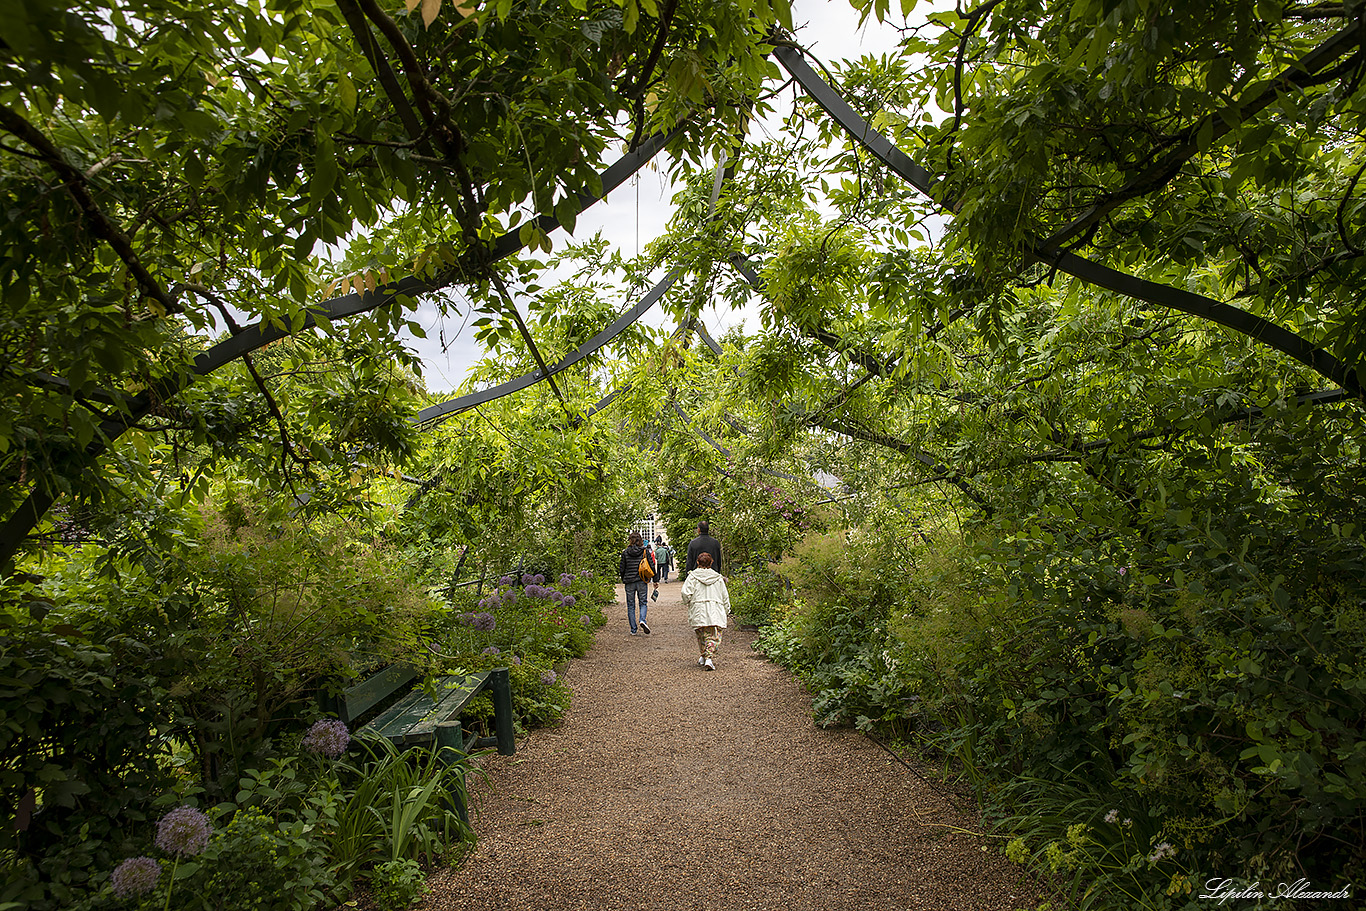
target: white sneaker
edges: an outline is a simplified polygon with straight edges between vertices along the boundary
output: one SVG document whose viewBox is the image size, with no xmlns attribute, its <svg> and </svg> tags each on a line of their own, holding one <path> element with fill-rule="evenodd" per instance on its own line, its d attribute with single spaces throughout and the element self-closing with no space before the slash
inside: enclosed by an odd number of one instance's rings
<svg viewBox="0 0 1366 911">
<path fill-rule="evenodd" d="M 697 662 L 699 666 L 705 666 L 705 658 L 699 655 Z"/>
<path fill-rule="evenodd" d="M 714 671 L 715 667 L 712 659 L 706 659 L 703 665 L 704 669 L 710 671 Z"/>
</svg>

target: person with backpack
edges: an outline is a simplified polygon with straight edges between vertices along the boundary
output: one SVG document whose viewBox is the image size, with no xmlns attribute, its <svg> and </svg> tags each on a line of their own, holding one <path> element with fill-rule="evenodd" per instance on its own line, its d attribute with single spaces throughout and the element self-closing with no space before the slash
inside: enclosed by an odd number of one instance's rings
<svg viewBox="0 0 1366 911">
<path fill-rule="evenodd" d="M 648 635 L 652 632 L 646 621 L 649 581 L 657 576 L 657 565 L 653 554 L 644 547 L 643 538 L 639 532 L 633 531 L 628 536 L 628 545 L 621 555 L 620 576 L 625 589 L 630 635 L 638 635 L 638 629 Z M 637 608 L 640 619 L 637 623 Z"/>
<path fill-rule="evenodd" d="M 655 540 L 655 549 L 656 559 L 659 566 L 659 582 L 666 584 L 669 580 L 669 575 L 674 565 L 673 549 L 663 542 L 662 536 L 657 536 Z"/>
</svg>

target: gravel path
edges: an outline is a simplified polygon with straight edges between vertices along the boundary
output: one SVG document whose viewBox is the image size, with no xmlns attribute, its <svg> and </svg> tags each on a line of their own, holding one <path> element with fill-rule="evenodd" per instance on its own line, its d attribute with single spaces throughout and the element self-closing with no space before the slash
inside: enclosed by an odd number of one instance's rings
<svg viewBox="0 0 1366 911">
<path fill-rule="evenodd" d="M 809 698 L 791 676 L 748 648 L 754 634 L 728 629 L 713 674 L 696 666 L 696 643 L 673 581 L 648 612 L 653 635 L 630 637 L 620 600 L 592 651 L 567 672 L 574 703 L 561 727 L 533 732 L 512 757 L 489 756 L 487 786 L 475 781 L 479 843 L 459 868 L 434 875 L 425 909 L 622 909 L 669 909 L 821 911 L 896 909 L 939 911 L 1009 911 L 1037 906 L 1041 898 L 1018 870 L 980 839 L 954 830 L 973 825 L 932 789 L 874 744 L 855 732 L 819 730 L 811 720 Z"/>
</svg>

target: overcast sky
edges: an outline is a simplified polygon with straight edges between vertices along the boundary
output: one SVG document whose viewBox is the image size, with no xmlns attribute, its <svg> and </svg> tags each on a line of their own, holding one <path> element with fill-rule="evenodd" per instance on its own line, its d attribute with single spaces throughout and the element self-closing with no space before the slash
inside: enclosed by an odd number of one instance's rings
<svg viewBox="0 0 1366 911">
<path fill-rule="evenodd" d="M 558 250 L 567 237 L 585 241 L 601 229 L 607 242 L 630 258 L 638 254 L 643 246 L 663 231 L 672 211 L 672 191 L 662 170 L 654 161 L 606 199 L 589 208 L 579 217 L 573 236 L 557 231 L 552 236 Z M 844 0 L 794 0 L 794 23 L 797 27 L 797 40 L 824 62 L 889 52 L 896 48 L 898 32 L 872 19 L 860 30 L 857 12 Z M 405 336 L 406 343 L 424 362 L 426 387 L 434 393 L 458 388 L 482 353 L 465 321 L 466 303 L 457 291 L 461 315 L 442 316 L 432 304 L 421 304 L 414 318 L 425 328 L 427 339 Z M 709 310 L 703 315 L 709 330 L 717 337 L 733 325 L 745 323 L 746 313 Z M 641 318 L 648 325 L 663 325 L 666 317 L 657 309 Z M 790 90 L 774 102 L 780 119 L 793 94 Z M 526 302 L 519 300 L 519 308 L 526 314 Z"/>
</svg>

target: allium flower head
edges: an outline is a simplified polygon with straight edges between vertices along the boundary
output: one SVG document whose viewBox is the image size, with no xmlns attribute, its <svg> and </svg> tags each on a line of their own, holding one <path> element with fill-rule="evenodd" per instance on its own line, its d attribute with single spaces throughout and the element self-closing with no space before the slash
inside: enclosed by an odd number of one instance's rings
<svg viewBox="0 0 1366 911">
<path fill-rule="evenodd" d="M 157 847 L 168 853 L 183 856 L 197 855 L 203 851 L 207 845 L 212 831 L 208 816 L 201 810 L 186 805 L 175 808 L 162 817 L 158 824 L 155 842 Z"/>
<path fill-rule="evenodd" d="M 510 660 L 513 665 L 520 666 L 522 663 L 522 659 L 518 655 L 513 655 Z"/>
<path fill-rule="evenodd" d="M 537 573 L 533 578 L 533 581 L 538 585 L 543 585 L 545 581 L 545 575 Z"/>
<path fill-rule="evenodd" d="M 580 624 L 586 628 L 590 628 L 592 624 L 590 618 L 586 615 L 581 615 L 579 619 Z"/>
<path fill-rule="evenodd" d="M 558 591 L 552 591 L 551 594 L 552 599 L 558 603 L 563 603 L 565 600 L 565 595 Z"/>
<path fill-rule="evenodd" d="M 505 587 L 513 585 L 517 579 L 512 575 L 505 575 L 499 580 L 499 585 Z"/>
<path fill-rule="evenodd" d="M 488 646 L 483 650 L 482 654 L 487 655 L 499 655 L 501 652 L 499 648 L 495 646 Z"/>
<path fill-rule="evenodd" d="M 492 632 L 496 627 L 496 619 L 491 613 L 483 612 L 474 616 L 472 624 L 475 629 L 482 632 Z"/>
<path fill-rule="evenodd" d="M 523 585 L 529 585 L 534 583 L 535 579 L 533 575 L 529 573 L 523 573 L 521 576 L 521 581 Z"/>
<path fill-rule="evenodd" d="M 546 670 L 541 676 L 541 683 L 547 686 L 554 684 L 557 679 L 556 673 L 552 670 Z"/>
<path fill-rule="evenodd" d="M 331 759 L 338 759 L 343 755 L 351 739 L 346 723 L 335 719 L 314 722 L 301 742 L 305 749 Z"/>
<path fill-rule="evenodd" d="M 472 612 L 464 612 L 458 616 L 457 620 L 460 625 L 467 626 L 473 625 L 473 622 L 476 615 Z"/>
<path fill-rule="evenodd" d="M 576 598 L 572 595 L 570 595 L 565 597 L 563 602 L 566 607 L 573 607 L 576 603 Z"/>
<path fill-rule="evenodd" d="M 573 583 L 573 576 L 568 573 L 562 573 L 559 578 L 559 584 L 562 586 L 567 586 Z"/>
<path fill-rule="evenodd" d="M 153 890 L 159 878 L 161 870 L 159 862 L 148 856 L 139 856 L 126 859 L 117 866 L 111 875 L 110 880 L 115 895 L 120 898 L 147 893 Z"/>
</svg>

